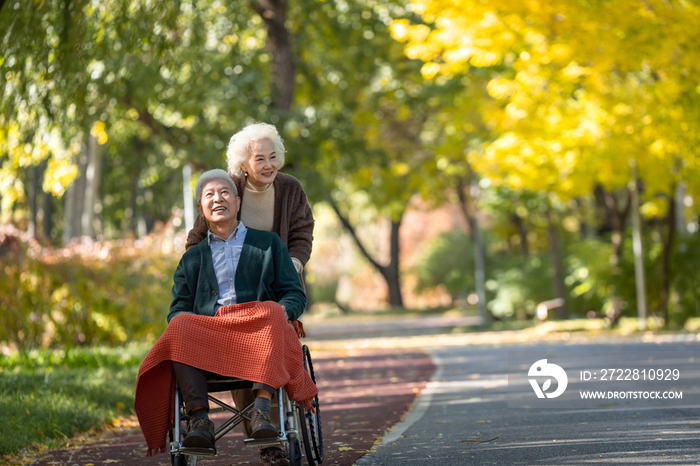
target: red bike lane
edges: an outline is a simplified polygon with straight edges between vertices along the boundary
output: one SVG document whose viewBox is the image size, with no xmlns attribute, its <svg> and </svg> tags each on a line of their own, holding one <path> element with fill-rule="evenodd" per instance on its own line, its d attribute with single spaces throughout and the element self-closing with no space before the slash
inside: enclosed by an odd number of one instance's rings
<svg viewBox="0 0 700 466">
<path fill-rule="evenodd" d="M 322 465 L 351 465 L 371 448 L 375 441 L 379 438 L 405 414 L 416 396 L 425 386 L 435 369 L 430 357 L 425 353 L 414 349 L 357 349 L 334 351 L 313 351 L 312 355 L 319 389 L 325 458 Z M 170 459 L 167 453 L 145 458 L 146 445 L 139 428 L 133 427 L 101 438 L 97 441 L 88 439 L 74 447 L 50 451 L 32 464 L 39 466 L 97 466 L 103 464 L 120 464 L 140 466 L 170 465 Z M 217 442 L 218 456 L 213 458 L 201 458 L 197 465 L 222 466 L 245 464 L 260 464 L 256 449 L 243 447 L 243 437 L 240 427 Z"/>
</svg>

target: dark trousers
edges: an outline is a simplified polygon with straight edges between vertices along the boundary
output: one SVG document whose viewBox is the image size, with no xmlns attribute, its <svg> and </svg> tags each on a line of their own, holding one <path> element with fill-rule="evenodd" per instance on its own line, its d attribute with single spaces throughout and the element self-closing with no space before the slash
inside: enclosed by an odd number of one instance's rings
<svg viewBox="0 0 700 466">
<path fill-rule="evenodd" d="M 176 378 L 185 406 L 187 413 L 191 412 L 192 409 L 200 406 L 208 408 L 209 404 L 207 393 L 207 379 L 216 378 L 227 378 L 217 374 L 211 373 L 198 368 L 173 361 L 173 366 Z M 275 395 L 276 389 L 266 384 L 254 382 L 252 388 L 254 394 L 257 389 L 265 390 Z"/>
</svg>

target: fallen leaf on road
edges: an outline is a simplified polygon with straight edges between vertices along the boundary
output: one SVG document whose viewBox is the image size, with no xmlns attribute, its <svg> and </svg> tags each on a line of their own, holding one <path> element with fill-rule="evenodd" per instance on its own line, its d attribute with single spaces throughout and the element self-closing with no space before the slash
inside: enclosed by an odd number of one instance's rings
<svg viewBox="0 0 700 466">
<path fill-rule="evenodd" d="M 354 449 L 350 447 L 339 447 L 338 450 L 341 451 L 351 451 Z"/>
<path fill-rule="evenodd" d="M 467 439 L 461 440 L 461 442 L 476 443 L 485 443 L 490 442 L 494 440 L 499 438 L 501 436 L 497 436 L 495 437 L 487 440 L 473 439 Z"/>
</svg>

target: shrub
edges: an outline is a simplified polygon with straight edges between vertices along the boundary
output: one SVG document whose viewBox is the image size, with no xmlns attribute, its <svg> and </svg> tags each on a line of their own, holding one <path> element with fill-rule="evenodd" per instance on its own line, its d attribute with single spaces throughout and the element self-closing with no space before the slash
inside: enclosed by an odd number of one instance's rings
<svg viewBox="0 0 700 466">
<path fill-rule="evenodd" d="M 119 241 L 111 243 L 85 243 L 58 250 L 41 247 L 15 230 L 6 227 L 0 231 L 0 266 L 4 273 L 0 275 L 0 341 L 23 348 L 82 345 L 99 343 L 120 344 L 136 339 L 153 338 L 161 333 L 165 326 L 165 318 L 171 297 L 172 275 L 180 255 L 163 249 L 156 239 L 150 238 L 140 241 Z"/>
<path fill-rule="evenodd" d="M 461 295 L 474 290 L 474 261 L 471 240 L 467 234 L 460 232 L 445 232 L 436 237 L 422 253 L 418 259 L 415 269 L 417 279 L 416 291 L 420 292 L 437 286 L 442 285 L 450 295 L 453 301 Z"/>
</svg>

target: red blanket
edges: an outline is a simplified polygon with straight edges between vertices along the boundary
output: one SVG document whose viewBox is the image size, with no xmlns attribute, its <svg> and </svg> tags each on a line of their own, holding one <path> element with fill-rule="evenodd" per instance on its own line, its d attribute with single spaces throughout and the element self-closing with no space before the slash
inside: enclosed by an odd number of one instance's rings
<svg viewBox="0 0 700 466">
<path fill-rule="evenodd" d="M 285 313 L 279 304 L 270 301 L 250 303 L 221 307 L 215 317 L 186 314 L 181 314 L 172 319 L 164 332 L 144 360 L 140 368 L 136 384 L 135 410 L 148 446 L 147 457 L 167 450 L 167 433 L 174 420 L 174 402 L 175 382 L 172 360 L 229 377 L 235 377 L 276 387 L 284 386 L 290 398 L 308 406 L 318 390 L 304 368 L 302 350 L 294 327 L 287 322 Z"/>
</svg>

